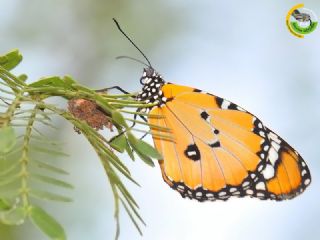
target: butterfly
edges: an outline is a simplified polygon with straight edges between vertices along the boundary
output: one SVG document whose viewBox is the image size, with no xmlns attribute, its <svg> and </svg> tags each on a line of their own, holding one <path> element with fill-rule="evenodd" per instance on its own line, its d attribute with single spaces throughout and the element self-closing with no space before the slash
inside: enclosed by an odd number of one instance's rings
<svg viewBox="0 0 320 240">
<path fill-rule="evenodd" d="M 231 197 L 240 197 L 249 196 L 261 199 L 271 199 L 278 200 L 291 199 L 304 191 L 311 181 L 310 171 L 301 156 L 289 144 L 263 124 L 257 117 L 230 101 L 202 91 L 198 89 L 165 82 L 161 76 L 151 67 L 145 68 L 141 80 L 143 86 L 142 90 L 137 96 L 137 100 L 147 103 L 156 103 L 157 105 L 149 109 L 150 115 L 160 115 L 164 118 L 149 118 L 148 122 L 153 125 L 169 128 L 174 139 L 173 141 L 159 137 L 161 130 L 157 129 L 152 130 L 155 147 L 164 157 L 159 162 L 164 181 L 172 188 L 180 193 L 184 197 L 201 201 L 212 200 L 226 200 Z"/>
<path fill-rule="evenodd" d="M 311 184 L 311 176 L 307 165 L 299 153 L 295 150 L 283 139 L 263 124 L 261 120 L 241 107 L 227 100 L 195 88 L 165 82 L 161 75 L 154 70 L 149 61 L 141 51 L 121 29 L 117 22 L 115 21 L 119 29 L 143 55 L 150 65 L 144 70 L 140 81 L 142 85 L 142 91 L 137 94 L 136 100 L 145 103 L 155 105 L 147 109 L 149 116 L 160 115 L 161 118 L 148 117 L 155 147 L 162 154 L 163 158 L 159 163 L 164 181 L 173 189 L 179 192 L 182 197 L 203 201 L 226 200 L 232 197 L 243 197 L 248 196 L 263 199 L 281 200 L 290 199 L 302 193 Z M 170 130 L 173 140 L 161 138 L 162 130 L 151 126 L 159 126 Z"/>
</svg>

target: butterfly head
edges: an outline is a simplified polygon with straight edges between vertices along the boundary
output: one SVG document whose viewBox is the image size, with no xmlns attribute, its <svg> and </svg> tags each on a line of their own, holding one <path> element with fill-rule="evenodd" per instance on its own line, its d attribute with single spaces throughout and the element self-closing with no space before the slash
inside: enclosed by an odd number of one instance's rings
<svg viewBox="0 0 320 240">
<path fill-rule="evenodd" d="M 164 103 L 165 99 L 161 90 L 162 86 L 166 83 L 165 82 L 162 78 L 162 76 L 155 71 L 152 67 L 147 67 L 149 68 L 144 68 L 143 74 L 141 78 L 140 79 L 140 83 L 143 85 L 142 90 L 137 96 L 137 100 L 139 101 L 143 101 L 146 103 L 157 103 L 160 105 Z"/>
</svg>

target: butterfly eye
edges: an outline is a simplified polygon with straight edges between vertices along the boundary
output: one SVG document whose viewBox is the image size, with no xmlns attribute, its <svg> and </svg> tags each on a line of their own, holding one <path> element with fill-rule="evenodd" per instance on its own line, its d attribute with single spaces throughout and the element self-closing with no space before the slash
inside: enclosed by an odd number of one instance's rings
<svg viewBox="0 0 320 240">
<path fill-rule="evenodd" d="M 155 72 L 153 69 L 154 68 L 149 67 L 148 68 L 144 68 L 143 74 L 141 78 L 140 77 L 140 82 L 143 86 L 144 85 L 148 82 L 146 81 L 153 76 Z"/>
<path fill-rule="evenodd" d="M 155 76 L 155 70 L 151 67 L 147 67 L 149 68 L 144 68 L 144 73 L 147 75 L 145 76 L 150 78 L 154 76 Z"/>
</svg>

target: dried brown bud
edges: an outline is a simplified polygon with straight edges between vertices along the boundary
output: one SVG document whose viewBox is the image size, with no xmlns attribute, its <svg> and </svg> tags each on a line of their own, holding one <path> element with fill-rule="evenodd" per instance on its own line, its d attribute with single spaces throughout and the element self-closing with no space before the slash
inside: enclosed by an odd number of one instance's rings
<svg viewBox="0 0 320 240">
<path fill-rule="evenodd" d="M 105 127 L 107 127 L 111 132 L 112 130 L 112 123 L 106 113 L 102 111 L 100 107 L 95 103 L 92 101 L 84 99 L 72 99 L 68 101 L 68 109 L 73 116 L 81 120 L 82 120 L 86 121 L 88 125 L 89 125 L 97 130 L 101 130 Z M 79 129 L 75 128 L 76 132 L 80 133 Z"/>
</svg>

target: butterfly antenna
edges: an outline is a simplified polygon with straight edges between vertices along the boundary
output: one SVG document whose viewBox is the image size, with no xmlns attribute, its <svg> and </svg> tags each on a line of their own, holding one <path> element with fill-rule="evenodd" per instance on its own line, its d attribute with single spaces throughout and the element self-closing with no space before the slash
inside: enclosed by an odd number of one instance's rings
<svg viewBox="0 0 320 240">
<path fill-rule="evenodd" d="M 149 60 L 146 56 L 140 49 L 130 38 L 127 34 L 123 31 L 118 22 L 114 17 L 113 20 L 115 23 L 118 29 L 130 42 L 142 55 L 146 60 L 148 63 L 150 68 L 151 66 L 152 70 L 153 68 Z"/>
<path fill-rule="evenodd" d="M 142 64 L 148 67 L 152 67 L 150 66 L 144 62 L 138 59 L 128 56 L 119 56 L 115 58 L 118 60 L 119 59 L 129 59 Z"/>
</svg>

